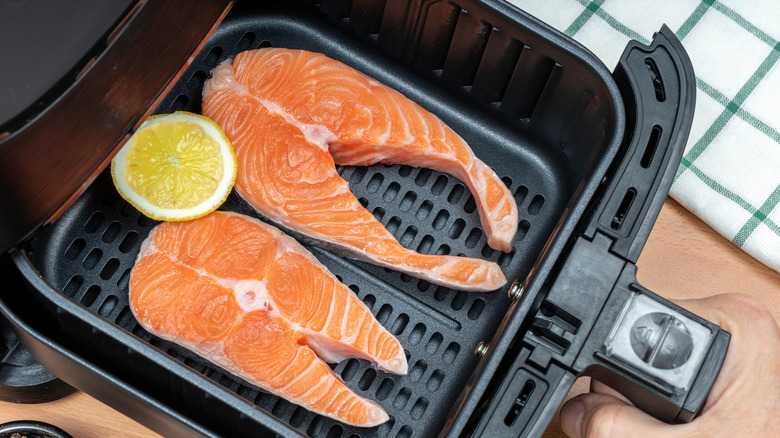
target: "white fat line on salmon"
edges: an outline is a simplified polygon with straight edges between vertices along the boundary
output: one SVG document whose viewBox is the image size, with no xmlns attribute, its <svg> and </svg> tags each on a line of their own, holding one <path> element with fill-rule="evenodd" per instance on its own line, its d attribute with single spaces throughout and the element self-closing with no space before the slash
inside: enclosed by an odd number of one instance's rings
<svg viewBox="0 0 780 438">
<path fill-rule="evenodd" d="M 346 336 L 346 333 L 350 314 L 350 310 L 352 305 L 352 297 L 351 293 L 347 293 L 345 301 L 344 308 L 339 326 L 342 339 Z"/>
<path fill-rule="evenodd" d="M 265 310 L 270 314 L 278 314 L 278 312 L 274 312 L 275 304 L 271 298 L 267 288 L 267 284 L 265 280 L 245 279 L 228 279 L 215 276 L 204 269 L 191 266 L 183 262 L 169 253 L 157 250 L 154 246 L 152 236 L 143 243 L 139 258 L 142 254 L 145 256 L 154 253 L 158 253 L 179 265 L 193 271 L 202 277 L 208 278 L 212 280 L 220 286 L 232 291 L 237 303 L 243 311 L 242 315 L 251 311 L 261 309 Z"/>
<path fill-rule="evenodd" d="M 300 255 L 306 258 L 314 265 L 331 278 L 335 283 L 342 284 L 322 263 L 308 252 L 305 248 L 292 238 L 284 234 L 276 228 L 254 218 L 249 218 L 262 228 L 271 233 L 274 237 L 278 244 L 275 259 L 282 257 L 285 253 L 290 252 Z M 273 300 L 268 294 L 267 299 L 270 304 L 269 309 L 267 309 L 268 314 L 285 320 L 293 329 L 306 335 L 323 336 L 323 334 L 304 327 L 296 322 L 289 320 L 279 313 Z M 331 304 L 325 327 L 330 320 L 335 306 Z M 367 307 L 359 299 L 358 301 L 364 308 L 366 313 L 370 313 Z M 333 340 L 334 342 L 343 343 L 343 340 Z M 266 294 L 269 292 L 265 289 Z"/>
<path fill-rule="evenodd" d="M 386 131 L 378 135 L 377 140 L 378 144 L 383 144 L 387 142 L 393 130 L 393 118 L 390 117 L 391 111 L 387 109 L 388 102 L 392 102 L 395 106 L 398 114 L 405 115 L 395 99 L 395 94 L 402 96 L 394 90 L 357 70 L 353 70 L 367 82 L 364 84 L 354 80 L 347 75 L 347 78 L 353 83 L 357 82 L 360 89 L 353 92 L 358 103 L 362 100 L 359 91 L 361 90 L 372 96 L 379 97 L 377 93 L 385 93 L 389 95 L 390 99 L 378 99 L 381 104 L 385 107 L 385 114 L 391 122 L 387 124 Z M 413 138 L 408 125 L 408 117 L 401 117 L 400 119 L 404 124 L 404 128 L 407 138 Z M 343 77 L 343 69 L 339 68 L 334 69 L 328 68 L 334 71 L 333 77 L 339 78 Z M 361 108 L 365 110 L 373 119 L 374 113 L 370 108 L 365 105 L 361 105 Z M 315 85 L 310 82 L 306 84 Z"/>
<path fill-rule="evenodd" d="M 318 391 L 321 386 L 330 383 L 331 386 L 335 384 L 335 381 L 324 379 L 320 379 L 318 382 L 311 386 L 302 394 L 296 398 L 303 400 L 307 400 L 313 394 Z M 304 372 L 300 374 L 301 377 L 305 376 L 307 371 L 312 368 L 321 363 L 321 359 L 317 358 L 317 360 L 313 360 Z M 322 396 L 327 395 L 329 388 L 322 392 L 323 395 L 317 399 L 318 401 Z M 343 381 L 339 375 L 334 372 L 333 375 L 339 380 Z M 291 384 L 295 382 L 291 382 Z"/>
<path fill-rule="evenodd" d="M 299 129 L 308 142 L 318 146 L 325 152 L 329 152 L 328 143 L 337 141 L 338 137 L 326 127 L 322 125 L 304 123 L 297 120 L 280 106 L 270 101 L 253 96 L 256 100 L 266 108 L 269 112 L 283 117 L 285 121 Z"/>
<path fill-rule="evenodd" d="M 369 325 L 372 319 L 370 317 L 371 314 L 367 307 L 364 306 L 364 311 L 362 314 L 360 321 L 353 334 L 347 338 L 344 339 L 344 341 L 350 344 L 354 344 L 357 340 L 368 318 Z"/>
<path fill-rule="evenodd" d="M 414 266 L 398 262 L 397 260 L 387 261 L 380 258 L 372 258 L 367 255 L 369 248 L 364 248 L 362 251 L 355 247 L 334 241 L 331 236 L 324 236 L 309 229 L 307 238 L 313 241 L 317 241 L 323 247 L 356 260 L 368 262 L 377 266 L 387 268 L 408 274 L 435 284 L 447 287 L 455 287 L 467 292 L 476 292 L 493 291 L 495 287 L 471 286 L 467 283 L 453 280 L 441 275 L 459 261 L 470 260 L 476 263 L 480 263 L 481 270 L 487 269 L 487 264 L 494 264 L 492 262 L 465 257 L 421 254 L 404 247 L 407 252 L 437 258 L 442 256 L 446 260 L 439 265 L 426 271 Z M 290 226 L 282 222 L 286 226 Z"/>
<path fill-rule="evenodd" d="M 372 329 L 372 333 L 375 332 L 375 335 L 373 339 L 373 349 L 366 348 L 368 351 L 372 351 L 378 353 L 382 351 L 380 347 L 380 342 L 383 342 L 383 338 L 381 335 L 385 330 L 382 325 L 376 324 Z"/>
<path fill-rule="evenodd" d="M 321 380 L 316 386 L 327 385 L 326 387 L 320 394 L 316 399 L 308 400 L 311 405 L 315 405 L 319 402 L 325 397 L 330 396 L 332 390 L 337 383 L 337 379 L 332 379 L 328 380 Z M 338 395 L 332 398 L 333 400 L 338 399 Z"/>
<path fill-rule="evenodd" d="M 281 116 L 290 124 L 298 128 L 305 137 L 307 141 L 321 148 L 323 151 L 328 152 L 328 143 L 338 140 L 338 137 L 326 127 L 322 125 L 303 123 L 297 120 L 287 111 L 279 105 L 275 103 L 252 94 L 245 85 L 236 81 L 232 64 L 232 59 L 221 64 L 215 68 L 212 74 L 212 80 L 208 82 L 203 92 L 203 100 L 216 90 L 225 89 L 229 89 L 241 96 L 246 96 L 254 100 L 267 109 L 270 113 Z M 219 80 L 214 80 L 214 78 L 219 78 Z"/>
<path fill-rule="evenodd" d="M 300 371 L 284 385 L 276 389 L 281 392 L 285 392 L 301 378 L 305 377 L 307 373 L 321 364 L 321 359 L 315 355 L 304 370 Z M 295 397 L 302 400 L 314 390 L 317 385 L 314 385 L 301 394 Z M 299 348 L 295 354 L 295 358 L 290 362 L 296 365 L 304 350 Z"/>
<path fill-rule="evenodd" d="M 412 133 L 410 125 L 412 117 L 404 111 L 403 100 L 408 98 L 396 92 L 388 87 L 383 90 L 389 98 L 387 99 L 383 99 L 382 102 L 387 108 L 390 103 L 394 106 L 396 112 L 402 116 L 399 118 L 394 118 L 390 117 L 390 110 L 385 111 L 391 123 L 388 123 L 388 130 L 385 136 L 381 138 L 380 144 L 384 144 L 386 143 L 392 129 L 392 125 L 400 121 L 403 125 L 403 131 L 406 138 L 398 143 L 405 144 L 409 144 L 415 140 L 415 137 Z M 427 133 L 427 125 L 426 127 L 426 135 Z"/>
</svg>

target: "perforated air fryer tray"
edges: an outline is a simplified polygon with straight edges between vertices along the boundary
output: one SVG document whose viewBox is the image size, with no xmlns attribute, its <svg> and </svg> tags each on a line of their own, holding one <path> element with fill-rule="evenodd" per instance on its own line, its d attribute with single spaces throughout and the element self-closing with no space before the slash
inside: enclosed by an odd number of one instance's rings
<svg viewBox="0 0 780 438">
<path fill-rule="evenodd" d="M 116 193 L 108 173 L 104 172 L 60 219 L 30 242 L 26 253 L 54 292 L 48 299 L 57 304 L 64 297 L 90 311 L 77 319 L 95 318 L 92 332 L 65 326 L 64 331 L 82 330 L 79 343 L 93 336 L 101 342 L 82 349 L 103 366 L 129 367 L 112 361 L 134 361 L 139 350 L 137 338 L 205 378 L 177 374 L 181 368 L 151 354 L 137 363 L 154 363 L 173 374 L 162 379 L 144 366 L 134 366 L 139 387 L 156 397 L 180 400 L 183 416 L 220 416 L 220 410 L 207 407 L 216 399 L 239 408 L 241 418 L 229 435 L 257 434 L 257 424 L 280 423 L 268 427 L 282 434 L 295 429 L 311 436 L 342 436 L 401 437 L 438 435 L 452 419 L 451 409 L 463 394 L 480 360 L 474 352 L 479 343 L 493 339 L 513 302 L 506 293 L 513 279 L 525 279 L 551 247 L 560 252 L 559 234 L 569 233 L 575 221 L 570 212 L 581 213 L 597 185 L 616 150 L 622 130 L 614 110 L 615 86 L 598 82 L 603 69 L 592 72 L 592 58 L 582 61 L 568 49 L 527 46 L 546 37 L 532 34 L 524 41 L 496 28 L 509 19 L 497 13 L 493 25 L 454 3 L 428 9 L 428 21 L 448 18 L 451 35 L 420 24 L 418 46 L 413 55 L 401 54 L 380 36 L 391 18 L 387 12 L 372 23 L 353 21 L 346 31 L 339 26 L 339 18 L 324 19 L 319 13 L 275 7 L 258 15 L 237 5 L 162 102 L 156 114 L 182 110 L 200 112 L 202 86 L 213 67 L 243 50 L 269 46 L 302 48 L 323 53 L 348 64 L 407 95 L 445 121 L 471 145 L 478 157 L 493 167 L 512 192 L 519 208 L 519 232 L 511 253 L 502 253 L 488 248 L 470 192 L 457 178 L 426 169 L 401 166 L 339 167 L 339 171 L 361 203 L 407 247 L 423 253 L 462 255 L 498 262 L 510 283 L 490 294 L 458 292 L 384 268 L 354 261 L 315 247 L 307 248 L 362 299 L 381 323 L 396 335 L 408 354 L 409 375 L 395 376 L 374 370 L 366 361 L 351 359 L 332 367 L 355 392 L 384 406 L 392 420 L 378 428 L 360 429 L 329 420 L 241 382 L 214 366 L 152 336 L 139 326 L 128 306 L 128 279 L 141 243 L 156 223 L 142 216 Z M 482 38 L 480 57 L 457 50 L 458 39 L 475 38 Z M 233 194 L 222 208 L 247 212 Z M 142 381 L 157 378 L 169 385 L 162 390 Z M 436 51 L 433 44 L 445 36 L 453 42 Z M 177 378 L 203 390 L 192 394 Z M 205 420 L 198 427 L 222 424 L 217 420 Z M 368 29 L 362 36 L 353 31 L 358 27 Z M 103 329 L 106 322 L 122 330 Z"/>
</svg>

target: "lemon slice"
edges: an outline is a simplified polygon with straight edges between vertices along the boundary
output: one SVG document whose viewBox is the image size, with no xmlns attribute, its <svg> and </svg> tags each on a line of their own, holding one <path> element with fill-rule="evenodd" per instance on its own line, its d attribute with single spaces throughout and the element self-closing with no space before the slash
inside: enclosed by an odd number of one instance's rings
<svg viewBox="0 0 780 438">
<path fill-rule="evenodd" d="M 120 150 L 111 162 L 111 172 L 114 184 L 121 196 L 146 216 L 156 220 L 171 221 L 183 221 L 201 217 L 217 209 L 226 199 L 235 183 L 237 166 L 234 149 L 219 125 L 207 117 L 189 112 L 178 111 L 172 114 L 166 114 L 149 117 Z"/>
</svg>

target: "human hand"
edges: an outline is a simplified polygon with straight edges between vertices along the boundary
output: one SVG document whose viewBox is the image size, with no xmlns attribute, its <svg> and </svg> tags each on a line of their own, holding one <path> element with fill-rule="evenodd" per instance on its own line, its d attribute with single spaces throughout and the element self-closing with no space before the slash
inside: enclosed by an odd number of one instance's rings
<svg viewBox="0 0 780 438">
<path fill-rule="evenodd" d="M 776 413 L 780 410 L 780 328 L 771 313 L 759 302 L 750 296 L 738 294 L 728 294 L 693 300 L 677 301 L 677 304 L 720 326 L 731 334 L 731 341 L 722 367 L 699 417 L 686 424 L 669 425 L 654 418 L 635 407 L 621 395 L 600 382 L 592 381 L 590 393 L 578 395 L 567 402 L 561 409 L 561 424 L 565 433 L 572 438 L 667 437 L 756 437 L 779 436 Z"/>
</svg>

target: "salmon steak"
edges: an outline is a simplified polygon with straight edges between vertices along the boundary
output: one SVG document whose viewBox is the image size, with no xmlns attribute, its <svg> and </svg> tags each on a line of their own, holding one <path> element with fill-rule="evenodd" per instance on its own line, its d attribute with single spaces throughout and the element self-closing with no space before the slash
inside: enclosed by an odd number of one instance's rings
<svg viewBox="0 0 780 438">
<path fill-rule="evenodd" d="M 129 295 L 132 312 L 144 328 L 155 335 L 183 346 L 250 383 L 319 414 L 356 426 L 372 427 L 390 418 L 379 405 L 354 393 L 327 365 L 351 357 L 369 360 L 376 368 L 397 374 L 407 374 L 407 362 L 404 350 L 395 337 L 379 324 L 361 300 L 300 244 L 271 225 L 238 213 L 217 211 L 202 218 L 187 222 L 166 222 L 155 227 L 143 243 L 131 273 Z"/>
<path fill-rule="evenodd" d="M 437 118 L 396 91 L 339 62 L 317 53 L 277 48 L 265 48 L 239 53 L 234 59 L 217 66 L 204 86 L 203 113 L 221 126 L 235 147 L 238 163 L 236 192 L 258 212 L 283 228 L 295 231 L 318 243 L 364 261 L 400 271 L 436 284 L 467 291 L 492 291 L 505 284 L 506 280 L 497 263 L 473 258 L 421 254 L 403 247 L 368 210 L 363 207 L 336 170 L 336 165 L 405 164 L 449 173 L 463 181 L 472 192 L 490 247 L 508 252 L 512 248 L 518 225 L 517 207 L 513 196 L 491 168 L 477 158 L 464 140 Z"/>
</svg>

